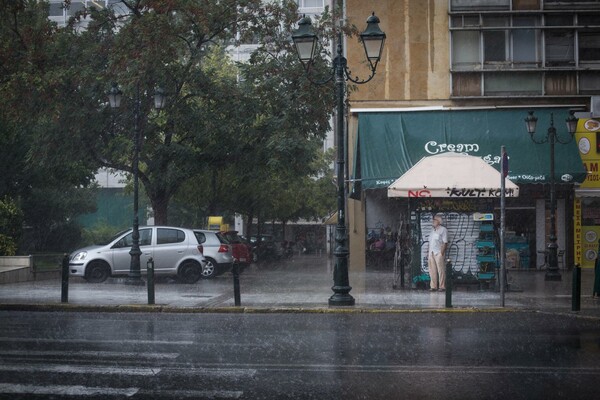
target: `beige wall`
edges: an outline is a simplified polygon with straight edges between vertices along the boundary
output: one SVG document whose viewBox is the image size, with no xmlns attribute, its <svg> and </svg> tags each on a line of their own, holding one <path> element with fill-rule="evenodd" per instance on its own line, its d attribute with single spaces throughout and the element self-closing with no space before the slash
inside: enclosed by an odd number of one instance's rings
<svg viewBox="0 0 600 400">
<path fill-rule="evenodd" d="M 405 105 L 422 105 L 447 104 L 450 94 L 448 11 L 448 0 L 391 0 L 383 1 L 347 0 L 346 12 L 349 22 L 357 26 L 360 32 L 365 29 L 368 16 L 374 11 L 381 21 L 380 27 L 387 35 L 384 51 L 374 79 L 367 84 L 361 85 L 350 96 L 352 107 L 395 107 Z M 353 73 L 361 78 L 368 76 L 370 70 L 366 64 L 363 47 L 356 38 L 348 38 L 346 47 L 347 51 L 348 64 Z"/>
<path fill-rule="evenodd" d="M 431 106 L 436 105 L 450 105 L 450 94 L 448 8 L 448 0 L 346 0 L 347 19 L 361 31 L 365 29 L 368 16 L 374 11 L 381 21 L 380 28 L 385 32 L 387 37 L 381 61 L 378 66 L 376 75 L 368 84 L 360 85 L 350 95 L 350 108 Z M 365 270 L 365 202 L 348 199 L 349 266 L 351 271 Z M 362 44 L 355 38 L 348 38 L 346 42 L 348 65 L 354 75 L 364 80 L 369 74 Z M 353 164 L 354 146 L 357 130 L 357 116 L 351 114 L 348 123 L 348 164 L 351 172 Z M 360 282 L 353 282 L 353 286 L 360 286 Z M 360 291 L 360 287 L 354 287 L 354 291 Z"/>
<path fill-rule="evenodd" d="M 349 242 L 348 244 L 350 253 L 349 258 L 349 267 L 352 272 L 361 271 L 365 270 L 366 252 L 365 254 L 366 222 L 365 217 L 364 202 L 358 201 L 348 198 L 347 207 L 347 222 Z M 358 118 L 350 118 L 348 126 L 348 146 L 352 149 L 356 139 Z M 348 165 L 354 165 L 354 151 L 351 150 L 348 155 Z"/>
</svg>

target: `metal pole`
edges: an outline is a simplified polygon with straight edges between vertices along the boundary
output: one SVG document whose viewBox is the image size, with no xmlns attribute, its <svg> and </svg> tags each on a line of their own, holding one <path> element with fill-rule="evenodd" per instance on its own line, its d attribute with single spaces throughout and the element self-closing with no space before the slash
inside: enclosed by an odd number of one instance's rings
<svg viewBox="0 0 600 400">
<path fill-rule="evenodd" d="M 240 286 L 239 277 L 239 264 L 236 262 L 234 262 L 232 270 L 233 274 L 234 294 L 234 303 L 236 307 L 241 306 Z"/>
<path fill-rule="evenodd" d="M 580 311 L 581 293 L 581 269 L 579 264 L 576 264 L 573 269 L 572 295 L 572 311 Z"/>
<path fill-rule="evenodd" d="M 501 207 L 500 230 L 500 267 L 499 280 L 501 299 L 501 307 L 505 307 L 505 206 L 505 176 L 504 172 L 506 167 L 505 165 L 505 154 L 506 150 L 504 144 L 501 147 Z"/>
<path fill-rule="evenodd" d="M 69 255 L 65 254 L 62 260 L 61 279 L 61 303 L 68 303 L 68 297 L 69 275 Z"/>
<path fill-rule="evenodd" d="M 154 262 L 152 257 L 148 259 L 147 264 L 147 277 L 148 299 L 148 304 L 155 304 L 155 296 L 154 273 Z"/>
<path fill-rule="evenodd" d="M 561 276 L 558 266 L 557 248 L 556 225 L 555 221 L 556 217 L 556 199 L 555 176 L 555 153 L 556 131 L 553 122 L 553 116 L 551 113 L 551 125 L 548 131 L 548 137 L 550 144 L 550 225 L 550 232 L 548 248 L 548 268 L 545 275 L 545 281 L 561 281 Z"/>
<path fill-rule="evenodd" d="M 453 284 L 452 286 L 453 280 L 453 269 L 452 264 L 450 259 L 446 259 L 446 280 L 445 303 L 445 307 L 448 308 L 452 308 L 452 294 Z"/>
<path fill-rule="evenodd" d="M 126 284 L 135 285 L 145 285 L 144 281 L 141 279 L 140 260 L 141 251 L 139 245 L 139 228 L 138 207 L 139 197 L 138 199 L 139 185 L 138 177 L 139 173 L 140 134 L 139 130 L 140 102 L 140 94 L 139 83 L 136 88 L 136 96 L 134 114 L 134 154 L 132 167 L 134 176 L 133 222 L 132 241 L 132 246 L 130 251 L 131 259 L 129 275 L 125 282 Z"/>
<path fill-rule="evenodd" d="M 337 122 L 336 126 L 337 166 L 337 204 L 338 208 L 337 215 L 338 219 L 336 229 L 334 254 L 336 258 L 336 263 L 334 269 L 334 285 L 332 289 L 334 293 L 329 299 L 329 306 L 354 306 L 355 300 L 349 293 L 352 288 L 349 286 L 348 267 L 348 258 L 349 252 L 347 244 L 347 232 L 345 222 L 346 217 L 345 212 L 345 179 L 344 175 L 345 155 L 344 142 L 345 138 L 344 125 L 344 105 L 345 83 L 344 75 L 347 61 L 343 55 L 341 30 L 338 31 L 337 57 L 334 59 L 336 94 L 337 92 Z"/>
</svg>

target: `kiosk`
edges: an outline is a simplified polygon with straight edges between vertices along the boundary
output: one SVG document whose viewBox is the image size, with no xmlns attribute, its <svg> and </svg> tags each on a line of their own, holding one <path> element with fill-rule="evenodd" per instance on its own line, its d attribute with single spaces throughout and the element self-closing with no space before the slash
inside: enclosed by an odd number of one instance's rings
<svg viewBox="0 0 600 400">
<path fill-rule="evenodd" d="M 433 215 L 441 215 L 448 230 L 449 240 L 447 257 L 452 262 L 454 283 L 478 283 L 480 288 L 487 287 L 496 280 L 497 270 L 499 266 L 499 239 L 493 210 L 499 203 L 501 195 L 501 173 L 480 158 L 459 153 L 448 152 L 423 158 L 388 187 L 388 197 L 407 198 L 409 220 L 403 222 L 399 231 L 394 262 L 394 287 L 403 286 L 407 277 L 411 283 L 411 287 L 426 288 L 429 281 L 427 262 L 428 241 Z M 518 197 L 519 187 L 506 178 L 505 183 L 505 197 Z"/>
</svg>

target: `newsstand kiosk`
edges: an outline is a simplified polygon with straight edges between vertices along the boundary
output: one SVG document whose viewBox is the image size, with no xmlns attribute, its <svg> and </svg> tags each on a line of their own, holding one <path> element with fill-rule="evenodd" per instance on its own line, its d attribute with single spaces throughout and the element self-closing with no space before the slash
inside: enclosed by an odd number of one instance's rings
<svg viewBox="0 0 600 400">
<path fill-rule="evenodd" d="M 404 174 L 388 187 L 388 198 L 402 198 L 407 204 L 407 217 L 401 219 L 394 262 L 394 287 L 404 286 L 406 279 L 412 288 L 426 288 L 429 284 L 429 276 L 427 263 L 428 240 L 432 225 L 432 220 L 435 215 L 441 216 L 448 233 L 449 240 L 446 257 L 452 262 L 454 284 L 476 284 L 481 289 L 488 288 L 497 281 L 497 272 L 500 265 L 500 243 L 498 218 L 494 211 L 500 204 L 502 178 L 500 172 L 480 158 L 459 153 L 444 153 L 423 158 Z M 518 186 L 505 178 L 505 197 L 517 197 L 519 192 Z"/>
</svg>

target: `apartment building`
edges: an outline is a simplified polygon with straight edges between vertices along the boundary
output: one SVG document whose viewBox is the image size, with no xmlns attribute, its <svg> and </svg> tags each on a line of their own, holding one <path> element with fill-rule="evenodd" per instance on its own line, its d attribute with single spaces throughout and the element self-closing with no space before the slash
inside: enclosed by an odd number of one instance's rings
<svg viewBox="0 0 600 400">
<path fill-rule="evenodd" d="M 555 161 L 556 229 L 561 264 L 589 264 L 596 256 L 600 208 L 598 202 L 598 161 L 600 149 L 595 133 L 600 126 L 594 118 L 600 116 L 596 94 L 600 95 L 600 1 L 518 0 L 390 0 L 376 1 L 346 0 L 348 20 L 359 27 L 373 10 L 381 19 L 380 27 L 387 35 L 384 53 L 375 78 L 350 94 L 349 126 L 350 194 L 348 213 L 351 270 L 362 270 L 368 262 L 368 241 L 371 233 L 383 230 L 394 239 L 410 233 L 420 248 L 412 253 L 413 262 L 424 268 L 423 253 L 427 240 L 426 230 L 433 213 L 443 213 L 455 235 L 449 258 L 469 272 L 479 269 L 473 242 L 479 231 L 473 215 L 486 214 L 499 215 L 499 199 L 473 200 L 467 192 L 460 199 L 427 198 L 428 193 L 415 191 L 410 198 L 389 198 L 387 187 L 424 157 L 447 152 L 463 153 L 479 157 L 500 171 L 501 146 L 505 146 L 508 154 L 508 179 L 520 186 L 520 196 L 506 200 L 506 234 L 520 252 L 517 267 L 530 269 L 543 267 L 550 233 L 550 163 Z M 536 141 L 544 141 L 553 126 L 559 140 L 568 144 L 556 143 L 553 158 L 549 143 L 535 144 L 529 135 L 524 121 L 531 109 L 538 118 Z M 349 66 L 359 75 L 367 73 L 360 44 L 347 40 Z M 572 113 L 580 119 L 572 141 L 564 122 Z M 437 173 L 452 175 L 452 165 L 445 165 Z"/>
</svg>

